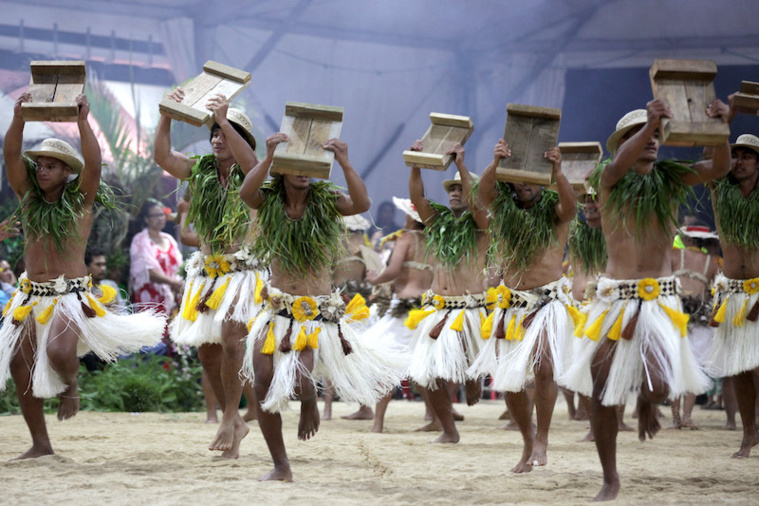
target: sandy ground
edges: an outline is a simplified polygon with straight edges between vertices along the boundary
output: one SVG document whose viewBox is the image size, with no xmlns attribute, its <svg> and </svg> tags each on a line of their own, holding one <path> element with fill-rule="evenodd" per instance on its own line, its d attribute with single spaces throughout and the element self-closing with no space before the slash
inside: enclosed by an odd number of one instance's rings
<svg viewBox="0 0 759 506">
<path fill-rule="evenodd" d="M 255 479 L 269 470 L 272 462 L 256 425 L 242 445 L 239 461 L 221 460 L 206 449 L 217 427 L 204 423 L 205 413 L 169 414 L 81 413 L 71 421 L 59 422 L 49 415 L 48 424 L 56 455 L 38 459 L 0 464 L 2 489 L 0 502 L 8 504 L 353 504 L 584 504 L 594 497 L 601 485 L 601 471 L 593 443 L 577 443 L 587 429 L 587 422 L 568 421 L 564 401 L 558 400 L 549 442 L 549 465 L 520 476 L 509 472 L 522 451 L 519 433 L 499 430 L 503 401 L 484 401 L 474 407 L 456 406 L 467 418 L 458 424 L 462 441 L 456 445 L 427 444 L 436 434 L 414 432 L 410 429 L 422 426 L 423 404 L 394 400 L 389 407 L 384 434 L 370 433 L 371 421 L 346 421 L 338 418 L 353 411 L 356 405 L 335 402 L 334 413 L 338 419 L 323 422 L 318 435 L 307 443 L 296 440 L 298 402 L 291 403 L 292 410 L 284 414 L 284 432 L 295 483 L 259 483 Z M 654 440 L 640 443 L 633 432 L 620 433 L 618 451 L 622 489 L 617 504 L 665 503 L 670 504 L 759 504 L 759 447 L 748 461 L 729 459 L 739 445 L 740 432 L 723 431 L 724 412 L 695 409 L 693 417 L 703 427 L 702 431 L 663 430 Z M 29 437 L 21 416 L 0 417 L 0 461 L 11 459 L 29 448 Z M 668 412 L 662 424 L 666 427 L 672 422 Z"/>
</svg>

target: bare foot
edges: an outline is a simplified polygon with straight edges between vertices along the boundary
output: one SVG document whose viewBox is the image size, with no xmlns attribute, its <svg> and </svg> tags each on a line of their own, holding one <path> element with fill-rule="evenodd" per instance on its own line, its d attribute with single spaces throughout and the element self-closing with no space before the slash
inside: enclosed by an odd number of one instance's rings
<svg viewBox="0 0 759 506">
<path fill-rule="evenodd" d="M 80 405 L 80 399 L 78 393 L 78 384 L 75 379 L 67 388 L 66 390 L 59 395 L 59 402 L 57 418 L 61 421 L 71 418 L 78 413 Z"/>
<path fill-rule="evenodd" d="M 322 420 L 326 420 L 328 421 L 332 419 L 331 414 L 331 406 L 329 407 L 328 408 L 325 404 L 325 407 L 322 415 L 320 419 Z"/>
<path fill-rule="evenodd" d="M 212 416 L 207 416 L 206 423 L 209 424 L 214 424 L 218 423 L 218 417 L 216 416 L 210 417 Z"/>
<path fill-rule="evenodd" d="M 379 425 L 375 423 L 372 428 L 371 431 L 371 432 L 376 433 L 382 433 L 383 431 L 383 426 L 384 425 L 380 424 Z"/>
<path fill-rule="evenodd" d="M 433 421 L 428 424 L 414 430 L 420 432 L 438 432 L 443 430 L 442 424 L 437 421 Z"/>
<path fill-rule="evenodd" d="M 504 430 L 513 431 L 518 431 L 519 429 L 519 425 L 513 420 L 501 426 L 500 429 Z M 533 422 L 532 426 L 533 430 L 536 430 L 536 426 Z"/>
<path fill-rule="evenodd" d="M 243 416 L 243 421 L 248 422 L 255 420 L 257 420 L 257 413 L 255 409 L 248 409 L 244 415 Z"/>
<path fill-rule="evenodd" d="M 241 420 L 238 415 L 237 419 L 226 420 L 224 416 L 222 418 L 222 422 L 213 440 L 208 449 L 211 451 L 224 451 L 231 450 L 234 444 L 237 428 L 237 420 Z"/>
<path fill-rule="evenodd" d="M 700 426 L 698 425 L 690 419 L 686 420 L 681 421 L 681 427 L 684 428 L 692 430 L 700 430 Z"/>
<path fill-rule="evenodd" d="M 595 440 L 593 433 L 591 428 L 588 432 L 583 438 L 577 441 L 578 442 L 594 442 Z"/>
<path fill-rule="evenodd" d="M 460 413 L 453 408 L 451 410 L 454 421 L 463 421 L 464 419 L 464 415 Z"/>
<path fill-rule="evenodd" d="M 242 439 L 246 437 L 250 430 L 248 425 L 243 421 L 241 421 L 235 425 L 234 436 L 234 440 L 232 446 L 229 450 L 224 451 L 220 457 L 230 459 L 235 459 L 239 458 L 239 450 Z"/>
<path fill-rule="evenodd" d="M 647 435 L 649 439 L 653 439 L 654 435 L 660 430 L 661 426 L 659 422 L 658 410 L 657 406 L 648 402 L 641 402 L 640 399 L 637 403 L 638 419 L 638 425 L 639 441 L 645 441 Z"/>
<path fill-rule="evenodd" d="M 547 463 L 547 443 L 542 443 L 536 440 L 531 454 L 528 461 L 532 466 L 545 466 Z"/>
<path fill-rule="evenodd" d="M 368 406 L 361 405 L 357 411 L 349 415 L 342 416 L 341 418 L 348 420 L 370 420 L 374 419 L 374 413 L 372 409 Z"/>
<path fill-rule="evenodd" d="M 611 483 L 604 483 L 601 490 L 598 494 L 594 499 L 594 502 L 608 501 L 613 500 L 617 497 L 620 487 L 619 480 Z"/>
<path fill-rule="evenodd" d="M 533 466 L 527 463 L 526 459 L 521 459 L 510 471 L 517 474 L 532 472 Z"/>
<path fill-rule="evenodd" d="M 735 420 L 733 420 L 727 422 L 724 428 L 726 430 L 735 431 L 736 429 L 736 425 Z"/>
<path fill-rule="evenodd" d="M 589 420 L 589 416 L 587 412 L 584 408 L 581 407 L 576 410 L 574 418 L 572 418 L 572 420 L 579 421 L 584 421 Z"/>
<path fill-rule="evenodd" d="M 755 433 L 754 435 L 749 437 L 745 436 L 742 441 L 739 451 L 732 455 L 732 458 L 736 459 L 740 459 L 749 458 L 750 454 L 751 448 L 759 443 L 759 433 Z"/>
<path fill-rule="evenodd" d="M 501 420 L 510 420 L 511 418 L 511 416 L 508 410 L 505 410 L 499 417 L 498 419 Z"/>
<path fill-rule="evenodd" d="M 635 430 L 630 426 L 625 423 L 620 419 L 619 418 L 618 427 L 618 431 L 631 432 Z"/>
<path fill-rule="evenodd" d="M 481 381 L 477 380 L 470 380 L 465 383 L 466 391 L 466 398 L 468 406 L 473 406 L 479 402 L 482 395 L 482 385 Z"/>
<path fill-rule="evenodd" d="M 32 446 L 28 451 L 21 455 L 15 458 L 10 460 L 10 462 L 41 457 L 55 454 L 51 446 L 48 445 L 43 447 L 38 447 Z"/>
<path fill-rule="evenodd" d="M 318 407 L 315 401 L 301 401 L 301 410 L 298 428 L 298 438 L 304 441 L 309 439 L 315 435 L 319 427 L 320 419 Z"/>
<path fill-rule="evenodd" d="M 425 413 L 424 420 L 427 421 L 431 421 L 433 420 L 433 416 L 429 410 L 428 408 Z"/>
<path fill-rule="evenodd" d="M 454 443 L 452 444 L 458 443 L 460 438 L 458 432 L 451 434 L 444 433 L 439 437 L 430 443 Z"/>
<path fill-rule="evenodd" d="M 264 475 L 259 478 L 258 481 L 277 481 L 292 482 L 292 474 L 289 466 L 280 468 L 276 467 Z"/>
</svg>

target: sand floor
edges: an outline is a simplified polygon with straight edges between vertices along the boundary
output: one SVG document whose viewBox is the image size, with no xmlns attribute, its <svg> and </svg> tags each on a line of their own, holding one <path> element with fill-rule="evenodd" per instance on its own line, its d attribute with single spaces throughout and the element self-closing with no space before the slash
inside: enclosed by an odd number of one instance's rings
<svg viewBox="0 0 759 506">
<path fill-rule="evenodd" d="M 576 443 L 587 431 L 587 422 L 568 421 L 564 401 L 558 400 L 549 441 L 549 464 L 528 474 L 514 475 L 508 471 L 518 461 L 522 443 L 518 433 L 499 429 L 503 422 L 496 419 L 504 407 L 502 401 L 484 401 L 474 407 L 456 406 L 467 418 L 458 424 L 462 441 L 456 445 L 427 444 L 436 434 L 411 431 L 422 424 L 423 404 L 396 400 L 389 405 L 384 434 L 370 433 L 371 421 L 346 421 L 338 418 L 356 409 L 354 404 L 334 403 L 335 420 L 323 421 L 318 435 L 307 443 L 296 440 L 298 402 L 291 403 L 292 410 L 283 415 L 284 432 L 295 483 L 256 482 L 272 465 L 264 442 L 256 425 L 242 444 L 240 460 L 230 461 L 216 457 L 206 449 L 215 432 L 215 426 L 206 424 L 204 413 L 170 414 L 141 414 L 81 412 L 71 421 L 59 422 L 49 415 L 48 424 L 56 456 L 4 463 L 29 448 L 30 440 L 21 415 L 0 417 L 1 504 L 328 504 L 388 505 L 393 504 L 584 504 L 594 497 L 601 485 L 601 470 L 593 443 Z M 667 409 L 664 428 L 654 440 L 641 443 L 632 431 L 619 434 L 618 458 L 622 487 L 617 504 L 759 504 L 759 447 L 748 461 L 729 458 L 739 445 L 741 433 L 722 430 L 725 412 L 696 409 L 693 417 L 704 429 L 700 431 L 667 430 L 671 420 Z"/>
</svg>

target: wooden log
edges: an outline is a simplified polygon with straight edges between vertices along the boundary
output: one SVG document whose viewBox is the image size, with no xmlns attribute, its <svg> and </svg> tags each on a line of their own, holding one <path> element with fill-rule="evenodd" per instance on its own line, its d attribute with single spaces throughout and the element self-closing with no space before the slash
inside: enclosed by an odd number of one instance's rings
<svg viewBox="0 0 759 506">
<path fill-rule="evenodd" d="M 270 174 L 292 174 L 325 179 L 329 178 L 334 158 L 334 152 L 322 149 L 322 145 L 331 138 L 339 138 L 341 130 L 344 109 L 340 107 L 317 105 L 292 102 L 287 102 L 280 131 L 289 135 L 291 141 L 277 145 L 270 170 Z"/>
<path fill-rule="evenodd" d="M 716 98 L 713 82 L 717 72 L 717 65 L 711 60 L 675 60 L 664 59 L 655 61 L 649 71 L 654 98 L 666 100 L 672 110 L 673 119 L 662 119 L 660 137 L 662 144 L 680 146 L 702 146 L 723 144 L 729 137 L 729 126 L 717 118 L 710 118 L 706 113 L 707 106 Z"/>
<path fill-rule="evenodd" d="M 47 121 L 76 122 L 78 117 L 78 106 L 76 102 L 76 97 L 84 92 L 86 81 L 86 66 L 84 61 L 32 61 L 31 66 L 31 76 L 29 88 L 29 92 L 32 96 L 32 101 L 22 104 L 21 110 L 24 121 Z"/>
<path fill-rule="evenodd" d="M 158 104 L 160 113 L 173 119 L 186 122 L 198 126 L 211 123 L 213 116 L 212 112 L 206 108 L 209 99 L 219 94 L 225 96 L 230 102 L 241 92 L 250 85 L 251 79 L 250 73 L 209 60 L 203 67 L 203 72 L 184 86 L 185 96 L 181 103 L 165 98 Z"/>
<path fill-rule="evenodd" d="M 404 161 L 406 165 L 435 170 L 445 171 L 453 160 L 453 156 L 445 153 L 457 143 L 464 145 L 470 136 L 474 128 L 470 117 L 436 113 L 430 113 L 431 124 L 421 140 L 423 148 L 422 152 L 407 150 L 403 152 Z"/>
<path fill-rule="evenodd" d="M 733 105 L 736 111 L 740 113 L 759 115 L 759 83 L 747 81 L 742 81 L 740 91 L 733 96 Z"/>
<path fill-rule="evenodd" d="M 584 194 L 587 190 L 587 178 L 601 161 L 603 153 L 602 147 L 599 142 L 567 142 L 558 144 L 562 157 L 562 170 L 575 191 L 579 194 Z"/>
<path fill-rule="evenodd" d="M 510 157 L 501 160 L 496 170 L 496 178 L 500 181 L 529 183 L 533 184 L 548 185 L 552 182 L 552 163 L 544 157 L 544 153 L 557 145 L 561 115 L 561 111 L 558 109 L 509 103 L 507 107 L 507 119 L 504 137 L 512 153 Z"/>
</svg>

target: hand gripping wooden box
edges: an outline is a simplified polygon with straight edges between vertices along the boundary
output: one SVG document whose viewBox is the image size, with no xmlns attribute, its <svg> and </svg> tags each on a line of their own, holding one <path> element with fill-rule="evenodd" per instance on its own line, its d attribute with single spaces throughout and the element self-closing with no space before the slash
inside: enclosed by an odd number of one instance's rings
<svg viewBox="0 0 759 506">
<path fill-rule="evenodd" d="M 496 178 L 500 181 L 529 183 L 533 184 L 548 185 L 552 182 L 552 163 L 544 157 L 544 153 L 557 145 L 561 116 L 560 109 L 514 104 L 509 103 L 507 107 L 507 120 L 504 138 L 513 154 L 509 157 L 501 160 L 496 170 Z"/>
<path fill-rule="evenodd" d="M 472 122 L 469 117 L 435 113 L 430 113 L 431 125 L 421 139 L 423 152 L 407 150 L 403 152 L 403 157 L 407 167 L 416 166 L 422 168 L 445 171 L 453 160 L 453 156 L 445 153 L 457 143 L 464 145 L 470 136 L 474 129 Z"/>
<path fill-rule="evenodd" d="M 23 103 L 21 107 L 22 118 L 26 121 L 42 121 L 73 122 L 78 120 L 78 107 L 76 103 L 76 97 L 83 93 L 86 82 L 86 66 L 84 61 L 31 61 L 31 76 L 29 90 L 32 96 L 32 102 Z"/>
<path fill-rule="evenodd" d="M 603 151 L 600 142 L 566 142 L 558 144 L 562 157 L 562 171 L 566 176 L 576 193 L 583 194 L 587 192 L 586 177 L 596 168 L 602 157 Z"/>
<path fill-rule="evenodd" d="M 341 131 L 344 109 L 340 107 L 292 102 L 287 102 L 280 130 L 290 136 L 290 141 L 277 145 L 270 170 L 271 174 L 287 174 L 300 175 L 324 179 L 329 179 L 334 158 L 334 152 L 322 148 L 323 143 L 332 138 L 339 138 Z"/>
<path fill-rule="evenodd" d="M 212 121 L 212 112 L 206 108 L 209 99 L 218 94 L 225 96 L 229 102 L 247 87 L 251 81 L 251 74 L 241 70 L 209 60 L 203 67 L 203 72 L 183 87 L 185 95 L 181 103 L 164 97 L 159 104 L 160 113 L 173 119 L 186 122 L 196 126 L 201 126 Z"/>
<path fill-rule="evenodd" d="M 707 60 L 690 60 L 656 59 L 649 71 L 654 98 L 667 100 L 674 118 L 663 119 L 660 134 L 660 140 L 662 144 L 677 146 L 706 146 L 723 144 L 729 138 L 730 132 L 729 126 L 717 118 L 710 118 L 706 112 L 708 105 L 716 99 L 713 80 L 717 72 L 716 62 Z"/>
</svg>

